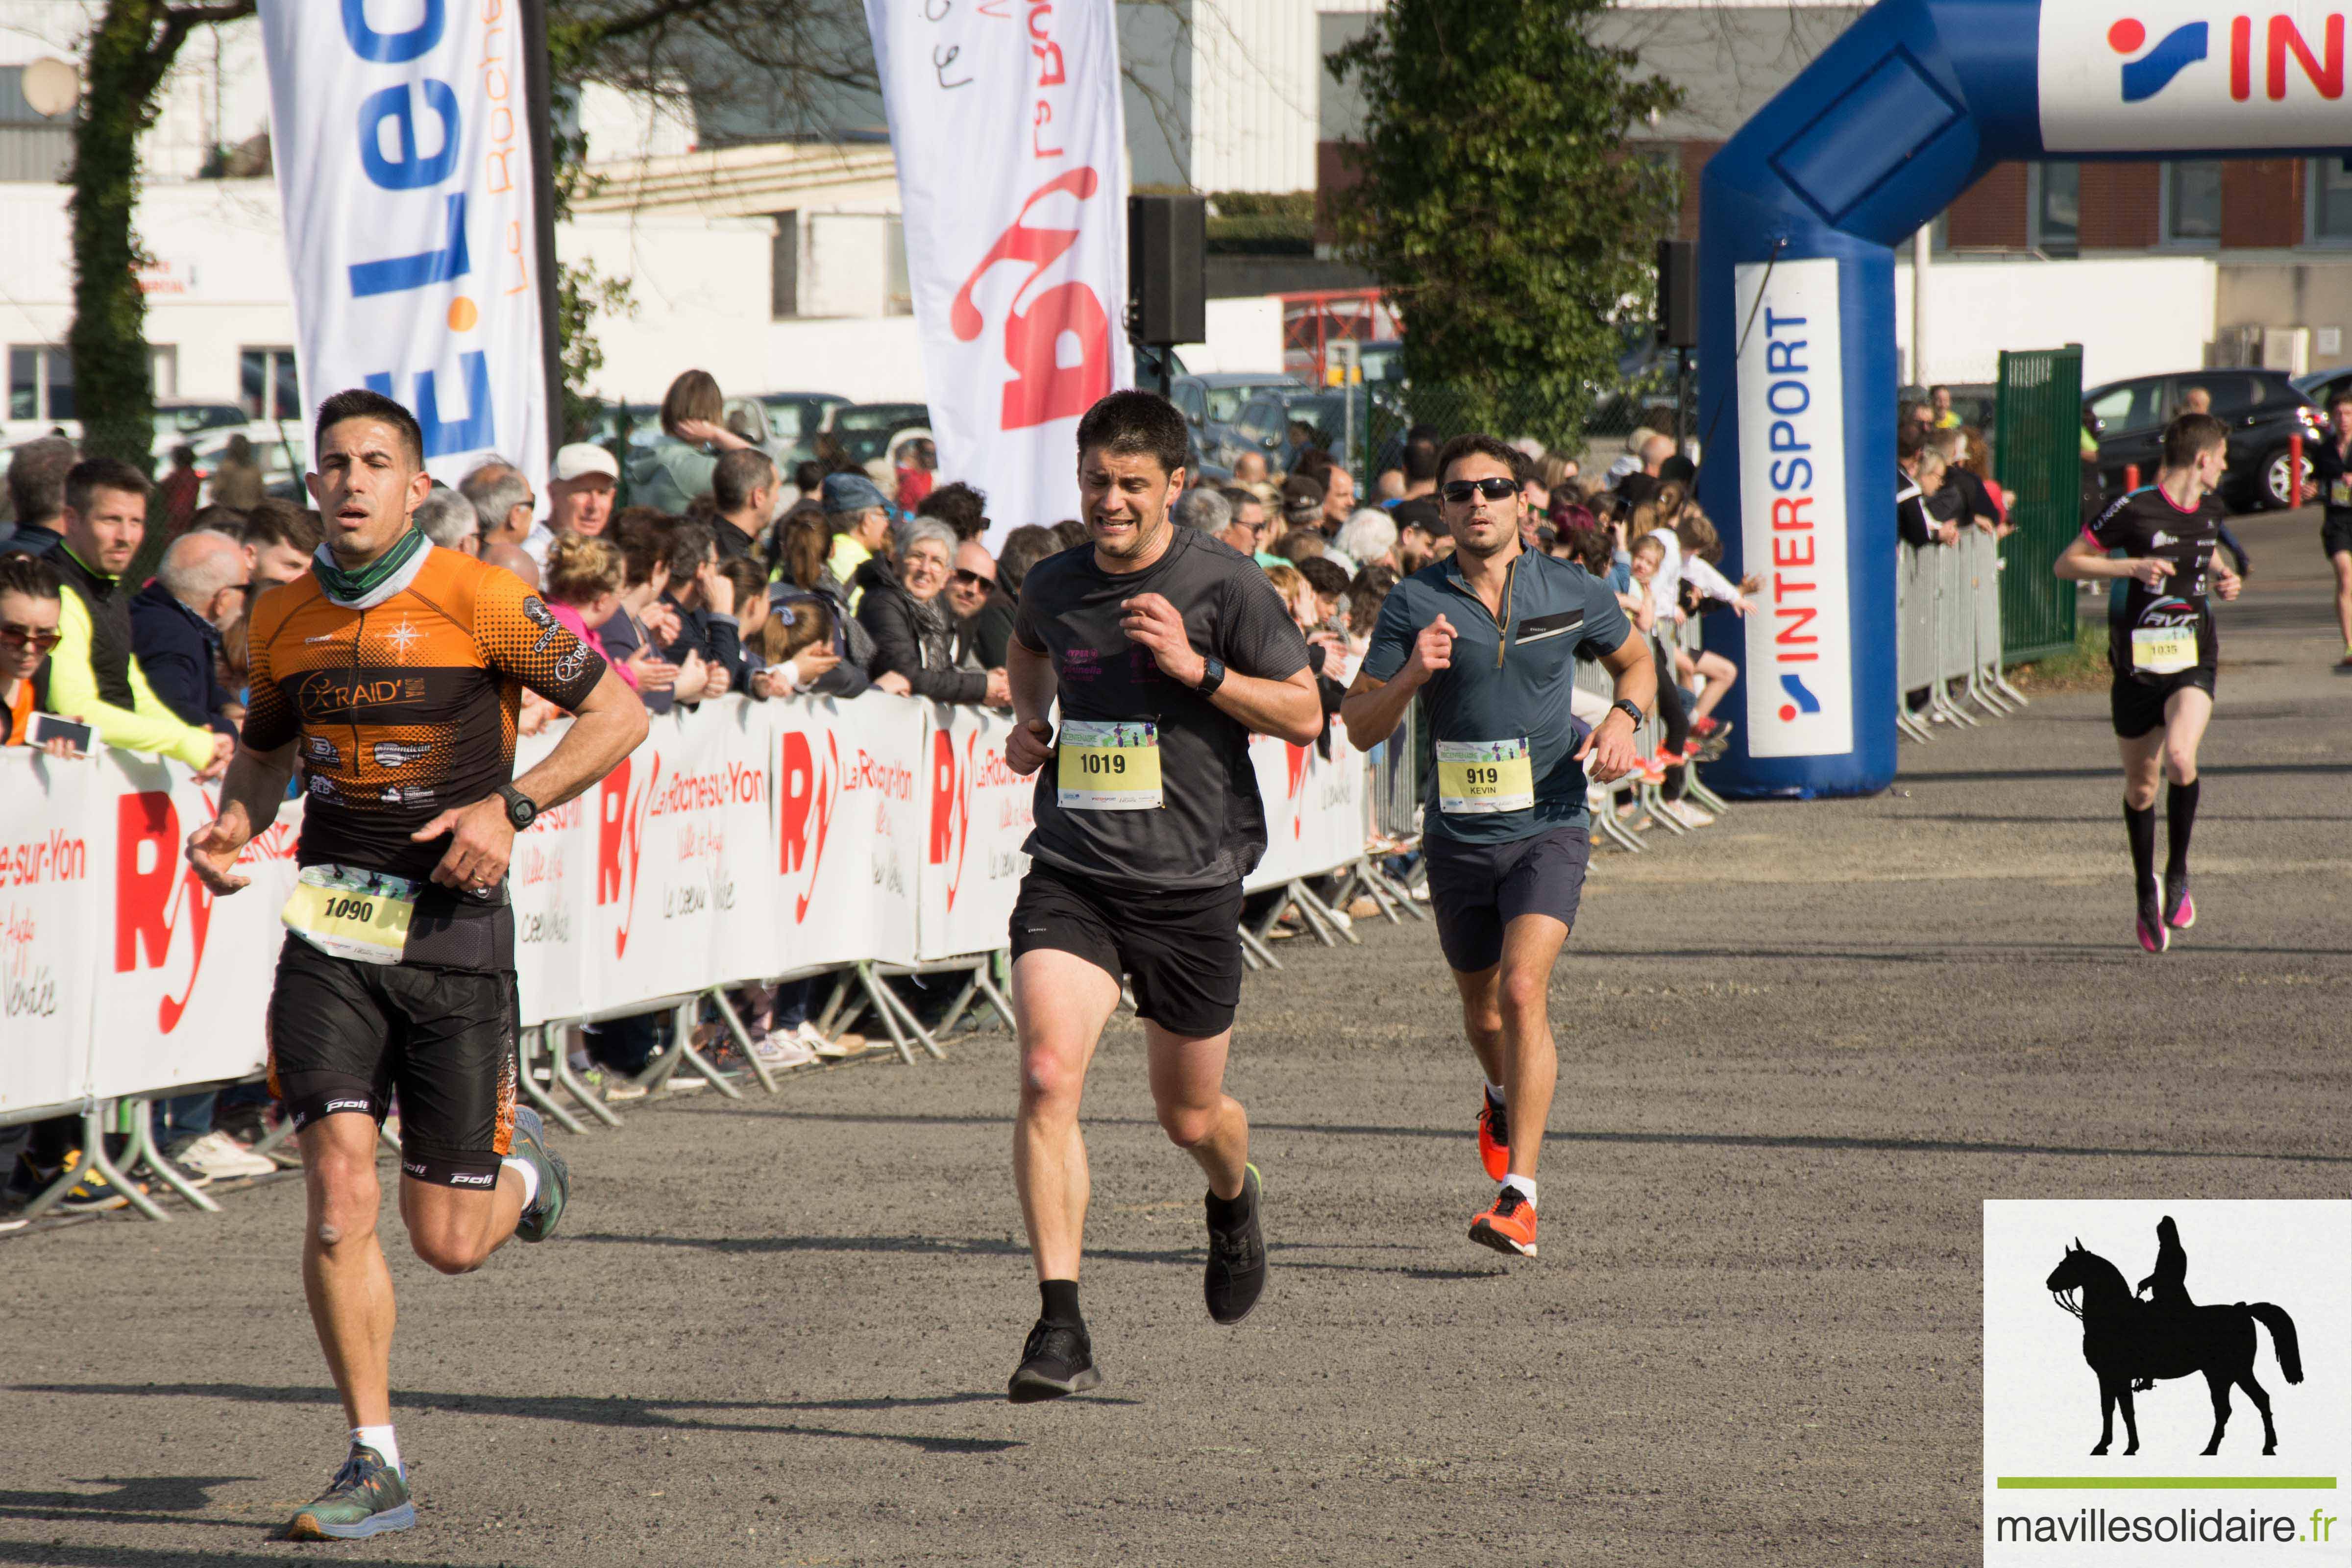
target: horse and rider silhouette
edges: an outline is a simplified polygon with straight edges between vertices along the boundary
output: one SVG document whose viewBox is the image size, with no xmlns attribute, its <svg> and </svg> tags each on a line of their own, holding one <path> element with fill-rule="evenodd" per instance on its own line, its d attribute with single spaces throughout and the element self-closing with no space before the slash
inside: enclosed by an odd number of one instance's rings
<svg viewBox="0 0 2352 1568">
<path fill-rule="evenodd" d="M 2275 1455 L 2277 1443 L 2268 1394 L 2253 1375 L 2257 1321 L 2267 1327 L 2287 1383 L 2301 1383 L 2303 1374 L 2295 1328 L 2288 1312 L 2270 1302 L 2198 1307 L 2186 1290 L 2187 1257 L 2175 1221 L 2168 1215 L 2158 1225 L 2158 1248 L 2155 1269 L 2137 1287 L 2151 1297 L 2143 1302 L 2113 1265 L 2075 1240 L 2045 1283 L 2059 1306 L 2082 1321 L 2084 1356 L 2098 1378 L 2103 1416 L 2101 1438 L 2090 1453 L 2102 1457 L 2110 1450 L 2115 1412 L 2120 1405 L 2128 1437 L 2126 1456 L 2139 1452 L 2133 1394 L 2152 1388 L 2155 1381 L 2202 1373 L 2210 1389 L 2215 1421 L 2203 1456 L 2217 1455 L 2231 1412 L 2229 1387 L 2241 1386 L 2263 1416 L 2265 1455 Z"/>
</svg>

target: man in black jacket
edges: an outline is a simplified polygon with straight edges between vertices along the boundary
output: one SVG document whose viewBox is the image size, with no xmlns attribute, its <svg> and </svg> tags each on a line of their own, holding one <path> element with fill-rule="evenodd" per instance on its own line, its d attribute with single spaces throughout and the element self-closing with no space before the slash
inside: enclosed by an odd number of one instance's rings
<svg viewBox="0 0 2352 1568">
<path fill-rule="evenodd" d="M 165 551 L 156 579 L 130 601 L 132 650 L 154 694 L 184 721 L 234 737 L 237 731 L 227 710 L 232 699 L 216 676 L 222 633 L 242 615 L 247 593 L 247 570 L 241 544 L 225 535 L 207 531 L 186 533 Z"/>
<path fill-rule="evenodd" d="M 778 484 L 772 458 L 754 447 L 726 452 L 719 458 L 712 478 L 712 498 L 719 515 L 714 531 L 719 560 L 730 561 L 752 555 L 761 537 L 769 525 Z"/>
<path fill-rule="evenodd" d="M 16 531 L 6 539 L 9 548 L 45 556 L 61 537 L 66 477 L 80 458 L 74 443 L 58 436 L 30 441 L 14 449 L 7 470 L 7 488 Z"/>
<path fill-rule="evenodd" d="M 670 527 L 667 543 L 668 587 L 660 597 L 677 610 L 679 634 L 663 648 L 666 658 L 682 667 L 693 654 L 709 667 L 709 683 L 692 700 L 680 693 L 677 700 L 687 701 L 721 695 L 738 686 L 748 687 L 748 677 L 734 605 L 734 585 L 717 571 L 719 557 L 714 531 L 709 524 L 687 520 Z"/>
</svg>

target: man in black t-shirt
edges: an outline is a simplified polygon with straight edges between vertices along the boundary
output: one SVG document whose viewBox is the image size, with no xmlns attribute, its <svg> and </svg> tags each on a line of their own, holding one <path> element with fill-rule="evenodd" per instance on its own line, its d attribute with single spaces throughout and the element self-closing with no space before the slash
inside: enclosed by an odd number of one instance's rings
<svg viewBox="0 0 2352 1568">
<path fill-rule="evenodd" d="M 1054 1398 L 1099 1384 L 1076 1291 L 1088 1183 L 1077 1111 L 1088 1063 L 1129 975 L 1146 1032 L 1151 1089 L 1161 1126 L 1209 1177 L 1206 1304 L 1216 1321 L 1237 1322 L 1258 1300 L 1265 1272 L 1257 1172 L 1247 1162 L 1247 1116 L 1222 1085 L 1242 968 L 1238 932 L 1243 879 L 1263 856 L 1267 831 L 1246 743 L 1253 731 L 1310 744 L 1322 725 L 1303 639 L 1261 568 L 1218 540 L 1172 524 L 1169 510 L 1186 483 L 1187 425 L 1172 404 L 1132 390 L 1100 400 L 1078 424 L 1078 476 L 1090 542 L 1042 561 L 1024 576 L 1006 668 L 1018 722 L 1006 753 L 1015 773 L 1038 773 L 1030 868 L 1011 918 L 1013 1000 L 1024 1060 L 1013 1167 L 1041 1290 L 1042 1309 L 1009 1390 L 1015 1403 Z M 1046 718 L 1059 697 L 1060 731 Z"/>
<path fill-rule="evenodd" d="M 2337 392 L 2329 404 L 2330 429 L 2328 437 L 2315 444 L 2310 452 L 2314 483 L 2306 485 L 2304 499 L 2324 501 L 2321 543 L 2335 574 L 2336 611 L 2346 650 L 2335 668 L 2339 674 L 2352 674 L 2352 387 Z"/>
<path fill-rule="evenodd" d="M 2056 575 L 2067 580 L 2121 579 L 2121 590 L 2110 601 L 2111 711 L 2126 781 L 2124 811 L 2133 859 L 2138 941 L 2152 954 L 2168 951 L 2171 932 L 2195 924 L 2186 859 L 2200 795 L 2197 752 L 2212 709 L 2219 647 L 2207 595 L 2234 599 L 2241 581 L 2215 553 L 2225 513 L 2217 492 L 2226 464 L 2227 427 L 2211 415 L 2189 413 L 2166 428 L 2158 482 L 2118 499 L 2084 530 L 2054 563 Z M 2168 861 L 2160 887 L 2154 873 L 2154 803 L 2159 773 L 2168 778 Z"/>
</svg>

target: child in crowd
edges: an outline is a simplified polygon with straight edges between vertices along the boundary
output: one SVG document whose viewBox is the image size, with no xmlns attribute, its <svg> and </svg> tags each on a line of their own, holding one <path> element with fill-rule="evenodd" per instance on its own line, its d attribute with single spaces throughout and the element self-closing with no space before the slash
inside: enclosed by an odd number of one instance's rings
<svg viewBox="0 0 2352 1568">
<path fill-rule="evenodd" d="M 842 660 L 836 651 L 837 624 L 831 605 L 818 595 L 798 595 L 770 604 L 760 632 L 759 647 L 765 667 L 753 676 L 754 689 L 762 697 L 782 697 L 798 691 L 819 696 L 847 698 L 857 696 L 869 687 L 867 677 L 854 664 Z"/>
</svg>

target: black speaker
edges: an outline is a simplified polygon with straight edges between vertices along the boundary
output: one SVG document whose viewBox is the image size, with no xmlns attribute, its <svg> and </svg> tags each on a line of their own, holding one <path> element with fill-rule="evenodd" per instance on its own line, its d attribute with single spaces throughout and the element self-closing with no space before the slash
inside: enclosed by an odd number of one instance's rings
<svg viewBox="0 0 2352 1568">
<path fill-rule="evenodd" d="M 1135 342 L 1151 345 L 1171 345 L 1205 340 L 1206 198 L 1199 195 L 1131 195 L 1129 216 L 1129 332 Z"/>
<path fill-rule="evenodd" d="M 1662 240 L 1657 247 L 1657 342 L 1663 346 L 1694 349 L 1698 344 L 1699 321 L 1696 243 L 1683 240 Z"/>
</svg>

